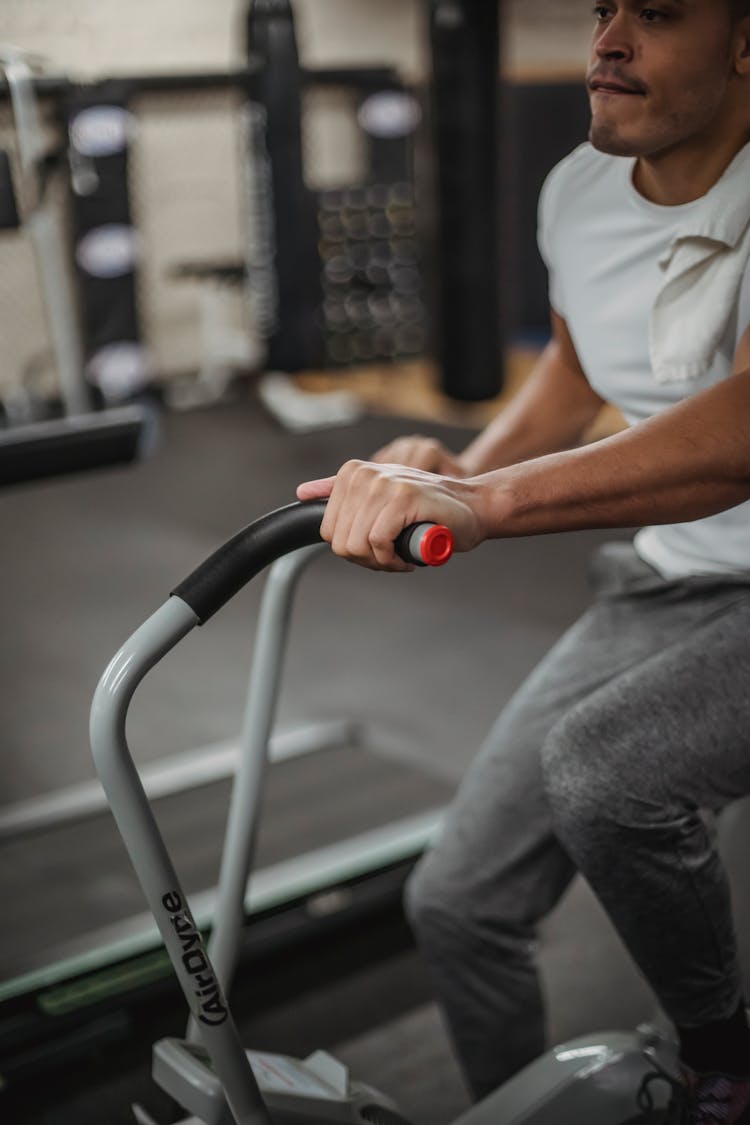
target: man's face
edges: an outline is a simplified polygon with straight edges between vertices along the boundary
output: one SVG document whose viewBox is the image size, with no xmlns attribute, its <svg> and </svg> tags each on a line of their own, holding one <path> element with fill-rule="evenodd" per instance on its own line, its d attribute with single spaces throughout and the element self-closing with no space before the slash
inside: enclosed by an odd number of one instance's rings
<svg viewBox="0 0 750 1125">
<path fill-rule="evenodd" d="M 732 69 L 732 28 L 727 4 L 722 0 L 657 0 L 653 6 L 630 0 L 609 0 L 595 7 L 596 24 L 587 79 L 592 112 L 590 139 L 595 148 L 614 155 L 652 156 L 709 133 L 727 107 Z"/>
</svg>

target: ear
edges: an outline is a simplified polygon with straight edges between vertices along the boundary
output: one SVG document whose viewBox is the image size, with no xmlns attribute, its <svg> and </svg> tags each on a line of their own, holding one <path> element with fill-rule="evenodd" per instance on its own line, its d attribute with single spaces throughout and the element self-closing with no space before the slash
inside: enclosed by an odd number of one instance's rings
<svg viewBox="0 0 750 1125">
<path fill-rule="evenodd" d="M 740 76 L 745 77 L 750 77 L 750 16 L 739 22 L 735 35 L 735 46 L 734 57 L 736 73 Z"/>
</svg>

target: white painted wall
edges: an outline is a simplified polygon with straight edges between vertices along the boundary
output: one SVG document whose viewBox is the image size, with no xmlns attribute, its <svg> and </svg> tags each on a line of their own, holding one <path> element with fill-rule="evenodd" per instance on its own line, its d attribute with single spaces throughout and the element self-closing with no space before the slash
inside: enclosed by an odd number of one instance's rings
<svg viewBox="0 0 750 1125">
<path fill-rule="evenodd" d="M 213 247 L 217 257 L 231 257 L 242 238 L 236 134 L 221 105 L 212 125 L 209 106 L 191 108 L 187 98 L 184 112 L 170 124 L 157 105 L 141 129 L 144 143 L 136 161 L 137 190 L 148 197 L 149 216 L 140 218 L 153 251 L 141 279 L 146 321 L 159 371 L 185 369 L 200 349 L 201 286 L 168 287 L 163 280 L 176 260 L 198 258 Z M 0 0 L 0 39 L 50 59 L 50 70 L 84 78 L 133 73 L 223 69 L 242 65 L 246 0 Z M 396 67 L 407 80 L 419 81 L 427 74 L 426 0 L 295 0 L 301 60 L 310 67 L 385 63 Z M 585 63 L 591 20 L 588 0 L 505 0 L 504 66 L 510 75 L 579 72 Z M 0 336 L 4 343 L 5 362 L 0 370 L 0 394 L 27 368 L 51 377 L 50 354 L 41 305 L 35 289 L 33 264 L 25 235 L 0 234 Z M 332 181 L 346 162 L 350 135 L 333 99 L 311 120 L 308 141 L 314 149 L 321 181 Z M 242 330 L 242 304 L 227 293 L 227 323 Z M 0 112 L 0 145 L 12 142 L 6 111 Z M 193 120 L 200 143 L 184 144 Z"/>
<path fill-rule="evenodd" d="M 121 0 L 2 0 L 2 38 L 55 59 L 62 69 L 95 76 L 126 71 L 220 68 L 240 62 L 243 52 L 245 0 Z M 311 65 L 381 61 L 387 59 L 412 74 L 420 68 L 422 55 L 419 26 L 422 12 L 421 0 L 297 0 L 295 6 L 299 27 L 300 47 L 304 60 Z"/>
<path fill-rule="evenodd" d="M 244 0 L 10 0 L 2 0 L 0 38 L 54 59 L 63 70 L 95 76 L 132 71 L 227 67 L 242 59 Z M 423 74 L 426 66 L 424 27 L 426 0 L 295 0 L 301 55 L 308 65 L 350 64 L 388 61 L 412 78 Z M 548 68 L 569 70 L 583 65 L 592 20 L 588 0 L 500 0 L 505 4 L 506 58 L 510 70 Z"/>
</svg>

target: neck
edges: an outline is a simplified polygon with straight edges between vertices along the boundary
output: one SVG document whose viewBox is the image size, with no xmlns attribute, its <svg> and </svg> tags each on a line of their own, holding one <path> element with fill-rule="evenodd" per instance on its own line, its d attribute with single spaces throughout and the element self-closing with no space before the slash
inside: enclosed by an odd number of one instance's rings
<svg viewBox="0 0 750 1125">
<path fill-rule="evenodd" d="M 649 201 L 664 206 L 675 206 L 691 202 L 705 195 L 722 176 L 740 150 L 750 141 L 750 126 L 746 125 L 741 129 L 728 130 L 724 136 L 714 133 L 707 143 L 696 137 L 680 146 L 638 158 L 633 177 L 635 189 Z"/>
</svg>

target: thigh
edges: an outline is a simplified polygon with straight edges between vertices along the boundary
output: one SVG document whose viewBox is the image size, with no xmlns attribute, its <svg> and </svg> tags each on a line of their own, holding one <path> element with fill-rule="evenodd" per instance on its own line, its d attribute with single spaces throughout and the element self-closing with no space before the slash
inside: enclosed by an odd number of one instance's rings
<svg viewBox="0 0 750 1125">
<path fill-rule="evenodd" d="M 569 629 L 526 680 L 499 717 L 464 778 L 435 846 L 423 862 L 419 880 L 424 888 L 472 909 L 535 920 L 551 909 L 573 875 L 573 865 L 561 847 L 553 829 L 542 750 L 553 728 L 581 716 L 587 737 L 583 741 L 610 777 L 623 777 L 627 761 L 619 744 L 630 731 L 629 748 L 641 746 L 649 762 L 635 762 L 643 778 L 651 778 L 654 750 L 673 768 L 681 763 L 674 745 L 689 724 L 692 752 L 682 760 L 682 776 L 690 791 L 712 799 L 701 803 L 718 807 L 717 785 L 709 761 L 713 752 L 726 757 L 719 784 L 723 800 L 745 791 L 748 768 L 742 711 L 750 682 L 747 665 L 749 586 L 712 580 L 666 581 L 638 558 L 630 543 L 611 543 L 598 551 L 592 566 L 597 598 L 591 608 Z M 684 720 L 692 710 L 700 713 L 687 725 Z"/>
<path fill-rule="evenodd" d="M 562 741 L 569 757 L 575 744 L 575 763 L 569 763 L 581 785 L 629 802 L 634 798 L 657 814 L 659 808 L 718 810 L 750 792 L 750 587 L 694 587 L 691 598 L 672 617 L 680 620 L 680 628 L 650 656 L 628 668 L 579 703 L 563 720 L 565 730 L 578 732 Z"/>
<path fill-rule="evenodd" d="M 464 908 L 527 922 L 538 920 L 553 907 L 574 874 L 574 866 L 559 844 L 553 830 L 542 767 L 541 750 L 551 729 L 582 701 L 599 692 L 603 686 L 648 658 L 659 643 L 634 614 L 628 630 L 620 600 L 603 597 L 565 634 L 532 673 L 501 714 L 462 781 L 435 846 L 422 863 L 419 875 L 421 891 L 463 904 Z"/>
</svg>

